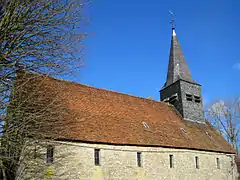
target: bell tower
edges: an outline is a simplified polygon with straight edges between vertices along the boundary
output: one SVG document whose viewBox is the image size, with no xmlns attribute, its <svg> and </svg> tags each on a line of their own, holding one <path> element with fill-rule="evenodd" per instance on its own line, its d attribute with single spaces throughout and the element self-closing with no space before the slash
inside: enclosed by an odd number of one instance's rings
<svg viewBox="0 0 240 180">
<path fill-rule="evenodd" d="M 198 122 L 204 122 L 204 110 L 203 106 L 201 89 L 201 85 L 194 81 L 191 75 L 187 64 L 185 59 L 176 34 L 174 25 L 172 23 L 172 35 L 170 52 L 168 68 L 167 77 L 166 81 L 164 85 L 160 91 L 160 97 L 161 101 L 168 102 L 172 104 L 179 112 L 183 117 L 186 120 Z"/>
</svg>

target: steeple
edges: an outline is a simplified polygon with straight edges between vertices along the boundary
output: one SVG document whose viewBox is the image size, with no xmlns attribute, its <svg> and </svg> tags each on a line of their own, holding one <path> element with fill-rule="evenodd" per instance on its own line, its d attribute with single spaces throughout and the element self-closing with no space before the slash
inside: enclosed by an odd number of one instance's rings
<svg viewBox="0 0 240 180">
<path fill-rule="evenodd" d="M 172 36 L 171 43 L 169 60 L 167 76 L 166 82 L 160 91 L 160 97 L 161 101 L 167 102 L 172 104 L 179 112 L 183 117 L 186 120 L 197 122 L 204 122 L 204 115 L 202 99 L 201 86 L 195 81 L 193 79 L 191 75 L 178 40 L 175 30 L 175 27 L 173 19 L 171 20 L 172 28 Z"/>
<path fill-rule="evenodd" d="M 163 87 L 164 88 L 175 82 L 180 79 L 185 81 L 197 84 L 193 79 L 191 76 L 188 66 L 185 59 L 179 42 L 175 31 L 175 27 L 172 27 L 172 35 L 170 52 L 168 69 L 166 82 Z"/>
</svg>

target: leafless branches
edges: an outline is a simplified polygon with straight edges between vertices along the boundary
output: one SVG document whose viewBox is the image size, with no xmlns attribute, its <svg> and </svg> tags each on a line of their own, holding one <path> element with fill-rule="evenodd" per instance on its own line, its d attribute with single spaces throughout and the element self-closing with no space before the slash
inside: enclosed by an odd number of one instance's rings
<svg viewBox="0 0 240 180">
<path fill-rule="evenodd" d="M 229 143 L 231 143 L 234 148 L 238 152 L 239 141 L 240 131 L 240 98 L 236 96 L 233 100 L 229 101 L 218 101 L 211 106 L 208 112 L 208 114 L 213 123 L 216 127 L 220 134 L 222 134 L 226 139 Z"/>
<path fill-rule="evenodd" d="M 26 151 L 28 143 L 39 142 L 47 138 L 54 138 L 53 135 L 60 135 L 65 130 L 61 124 L 61 118 L 66 117 L 67 113 L 67 109 L 63 104 L 63 100 L 53 85 L 44 79 L 41 75 L 49 76 L 65 75 L 77 70 L 81 67 L 84 47 L 83 40 L 86 35 L 83 28 L 87 22 L 86 17 L 86 7 L 88 2 L 83 0 L 0 0 L 0 99 L 0 132 L 1 136 L 0 157 L 0 161 L 1 173 L 4 179 L 16 179 L 19 172 L 19 167 L 25 156 L 32 154 L 32 152 Z M 55 131 L 50 127 L 55 126 Z"/>
</svg>

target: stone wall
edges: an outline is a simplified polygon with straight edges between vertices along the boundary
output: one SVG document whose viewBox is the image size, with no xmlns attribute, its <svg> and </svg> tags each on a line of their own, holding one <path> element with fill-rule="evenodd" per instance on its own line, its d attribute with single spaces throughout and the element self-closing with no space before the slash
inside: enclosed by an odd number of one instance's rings
<svg viewBox="0 0 240 180">
<path fill-rule="evenodd" d="M 93 144 L 81 143 L 58 142 L 55 143 L 54 156 L 54 162 L 46 167 L 51 173 L 47 175 L 49 179 L 54 179 L 59 180 L 63 179 L 76 180 L 150 180 L 158 180 L 162 179 L 171 180 L 231 180 L 236 179 L 236 167 L 233 159 L 233 155 L 221 153 L 201 151 L 194 150 L 178 149 L 169 148 L 151 147 L 123 146 Z M 100 165 L 98 166 L 94 164 L 94 148 L 100 149 Z M 141 152 L 141 157 L 142 167 L 138 167 L 137 160 L 137 152 Z M 169 155 L 173 155 L 173 168 L 170 168 Z M 199 169 L 196 168 L 195 159 L 196 155 L 199 159 Z M 219 158 L 220 168 L 217 167 L 216 158 Z"/>
<path fill-rule="evenodd" d="M 201 86 L 197 84 L 190 83 L 182 80 L 179 80 L 165 88 L 160 91 L 160 93 L 161 101 L 172 96 L 173 94 L 177 93 L 178 97 L 176 101 L 171 102 L 171 103 L 178 111 L 183 117 L 186 120 L 201 122 L 204 122 L 204 110 L 203 106 L 202 97 Z M 192 96 L 192 101 L 187 101 L 186 97 L 186 93 Z M 194 96 L 196 96 L 200 97 L 200 102 L 195 102 Z"/>
<path fill-rule="evenodd" d="M 204 111 L 202 99 L 202 94 L 200 85 L 194 84 L 184 81 L 180 81 L 181 92 L 183 111 L 183 115 L 184 119 L 189 120 L 201 122 L 205 121 L 204 120 Z M 186 94 L 191 94 L 193 99 L 192 101 L 187 101 L 186 96 Z M 200 103 L 195 102 L 194 96 L 196 96 L 200 97 Z"/>
<path fill-rule="evenodd" d="M 182 94 L 180 85 L 180 81 L 177 81 L 175 82 L 169 86 L 165 88 L 160 91 L 160 100 L 162 101 L 167 98 L 169 98 L 176 93 L 177 93 L 177 100 L 170 103 L 178 110 L 178 111 L 183 117 L 183 113 L 182 98 Z"/>
</svg>

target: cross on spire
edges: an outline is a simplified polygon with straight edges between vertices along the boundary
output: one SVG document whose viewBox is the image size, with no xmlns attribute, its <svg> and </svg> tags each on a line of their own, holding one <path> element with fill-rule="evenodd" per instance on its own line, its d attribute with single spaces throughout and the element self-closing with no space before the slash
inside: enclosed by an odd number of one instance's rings
<svg viewBox="0 0 240 180">
<path fill-rule="evenodd" d="M 170 10 L 169 12 L 171 16 L 171 20 L 170 22 L 172 25 L 172 36 L 170 53 L 168 70 L 166 83 L 165 84 L 163 88 L 167 87 L 180 79 L 194 84 L 197 84 L 192 78 L 186 61 L 183 54 L 182 50 L 175 31 L 174 15 Z"/>
<path fill-rule="evenodd" d="M 191 75 L 186 61 L 184 56 L 179 42 L 175 30 L 175 20 L 174 15 L 170 10 L 169 13 L 171 16 L 172 33 L 170 53 L 166 82 L 160 91 L 160 95 L 161 101 L 167 102 L 171 103 L 182 116 L 185 120 L 189 120 L 191 121 L 205 123 L 204 116 L 204 110 L 203 105 L 201 99 L 202 99 L 201 88 L 199 84 L 193 79 Z"/>
<path fill-rule="evenodd" d="M 172 25 L 172 29 L 175 29 L 175 17 L 173 12 L 169 10 L 170 18 L 171 16 L 170 24 Z"/>
</svg>

